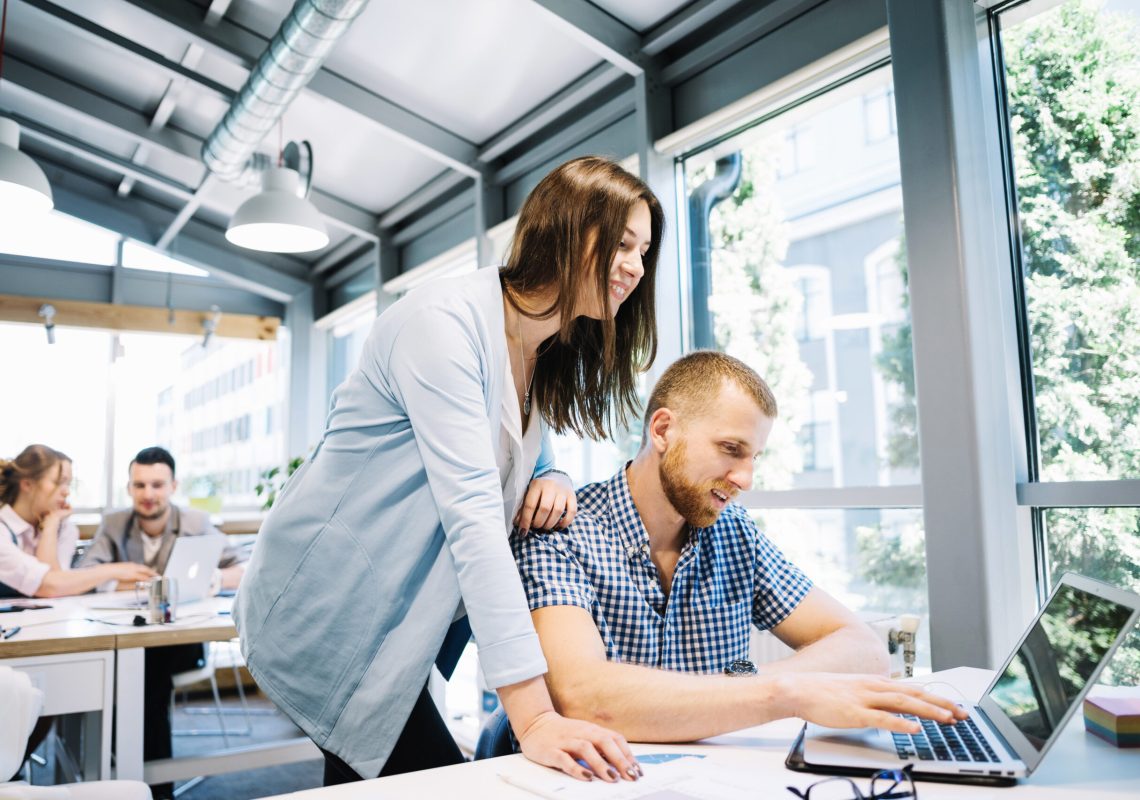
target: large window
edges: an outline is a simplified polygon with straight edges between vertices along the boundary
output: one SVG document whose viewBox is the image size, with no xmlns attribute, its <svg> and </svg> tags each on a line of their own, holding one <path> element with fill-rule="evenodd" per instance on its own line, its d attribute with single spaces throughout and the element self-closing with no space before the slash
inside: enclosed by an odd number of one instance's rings
<svg viewBox="0 0 1140 800">
<path fill-rule="evenodd" d="M 204 348 L 201 337 L 143 333 L 123 333 L 56 326 L 54 344 L 49 344 L 41 326 L 0 322 L 0 335 L 10 376 L 28 376 L 26 387 L 5 394 L 5 414 L 10 423 L 0 427 L 0 454 L 11 458 L 29 443 L 42 442 L 65 452 L 74 460 L 76 481 L 70 501 L 75 508 L 92 510 L 129 504 L 126 492 L 128 462 L 140 448 L 157 444 L 172 450 L 178 465 L 179 490 L 175 499 L 214 512 L 257 508 L 255 489 L 261 470 L 280 464 L 284 456 L 284 407 L 287 354 L 284 343 L 212 338 Z"/>
<path fill-rule="evenodd" d="M 756 471 L 755 490 L 744 495 L 762 529 L 823 588 L 866 614 L 928 612 L 913 373 L 899 169 L 890 70 L 884 66 L 843 81 L 810 100 L 776 110 L 740 133 L 684 160 L 685 191 L 693 193 L 718 172 L 724 175 L 738 153 L 742 171 L 730 195 L 714 205 L 708 217 L 710 278 L 709 295 L 691 298 L 708 309 L 712 330 L 693 334 L 753 366 L 773 387 L 781 412 Z M 924 632 L 919 664 L 929 665 L 930 651 Z M 690 230 L 704 221 L 689 219 Z"/>
<path fill-rule="evenodd" d="M 1140 503 L 1135 479 L 1140 477 L 1140 225 L 1140 6 L 1123 0 L 1067 0 L 1063 2 L 1007 4 L 993 13 L 994 40 L 1000 59 L 1013 213 L 1017 220 L 1014 245 L 1028 431 L 1029 488 L 1021 494 L 1033 513 L 1044 582 L 1049 584 L 1068 569 L 1135 590 L 1140 588 L 1140 512 L 1129 507 Z M 1140 681 L 1140 651 L 1135 640 L 1113 663 L 1114 678 L 1129 683 Z M 1100 496 L 1086 500 L 1084 495 L 1094 486 Z"/>
</svg>

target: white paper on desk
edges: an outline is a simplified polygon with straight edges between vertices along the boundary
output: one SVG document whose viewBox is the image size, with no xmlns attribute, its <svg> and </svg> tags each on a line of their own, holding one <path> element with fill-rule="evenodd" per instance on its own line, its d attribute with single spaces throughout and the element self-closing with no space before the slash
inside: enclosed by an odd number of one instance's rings
<svg viewBox="0 0 1140 800">
<path fill-rule="evenodd" d="M 719 765 L 711 766 L 707 758 L 690 756 L 676 757 L 672 761 L 644 766 L 645 774 L 639 781 L 621 781 L 615 784 L 596 779 L 589 782 L 579 781 L 555 770 L 520 759 L 502 767 L 498 772 L 500 778 L 510 784 L 551 800 L 737 800 L 743 793 L 755 793 L 754 781 L 738 771 Z"/>
</svg>

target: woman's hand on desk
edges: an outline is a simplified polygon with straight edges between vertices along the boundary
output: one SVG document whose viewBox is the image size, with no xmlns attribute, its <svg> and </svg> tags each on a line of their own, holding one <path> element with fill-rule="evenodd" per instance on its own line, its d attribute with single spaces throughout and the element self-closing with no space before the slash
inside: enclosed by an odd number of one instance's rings
<svg viewBox="0 0 1140 800">
<path fill-rule="evenodd" d="M 608 782 L 615 782 L 620 778 L 636 780 L 641 773 L 625 739 L 620 734 L 589 722 L 567 718 L 552 710 L 537 716 L 523 732 L 516 732 L 523 754 L 532 761 L 558 769 L 570 776 L 583 780 L 591 780 L 596 776 Z M 589 766 L 584 770 L 579 761 Z"/>
<path fill-rule="evenodd" d="M 498 693 L 524 755 L 534 762 L 560 770 L 579 780 L 591 780 L 596 776 L 608 782 L 615 782 L 621 778 L 634 781 L 641 775 L 641 771 L 625 739 L 620 734 L 589 722 L 567 718 L 555 711 L 543 678 L 540 676 L 498 688 Z"/>
<path fill-rule="evenodd" d="M 544 530 L 565 529 L 570 525 L 576 514 L 576 498 L 573 484 L 569 477 L 562 472 L 551 471 L 533 479 L 530 483 L 523 503 L 513 522 L 524 535 L 531 530 Z"/>
<path fill-rule="evenodd" d="M 895 682 L 883 677 L 824 673 L 789 673 L 778 678 L 782 685 L 776 690 L 792 704 L 788 714 L 826 727 L 845 728 L 875 727 L 901 733 L 917 733 L 920 725 L 895 715 L 905 713 L 931 719 L 943 724 L 967 717 L 967 712 L 952 701 L 927 692 L 920 686 Z"/>
</svg>

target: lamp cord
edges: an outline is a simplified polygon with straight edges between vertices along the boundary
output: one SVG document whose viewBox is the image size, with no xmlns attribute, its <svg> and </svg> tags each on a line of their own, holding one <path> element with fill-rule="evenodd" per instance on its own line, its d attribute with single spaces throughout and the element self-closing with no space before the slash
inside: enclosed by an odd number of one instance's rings
<svg viewBox="0 0 1140 800">
<path fill-rule="evenodd" d="M 2 79 L 3 69 L 3 60 L 4 44 L 6 28 L 6 21 L 8 5 L 7 0 L 3 0 L 3 6 L 2 15 L 0 15 L 0 79 Z"/>
</svg>

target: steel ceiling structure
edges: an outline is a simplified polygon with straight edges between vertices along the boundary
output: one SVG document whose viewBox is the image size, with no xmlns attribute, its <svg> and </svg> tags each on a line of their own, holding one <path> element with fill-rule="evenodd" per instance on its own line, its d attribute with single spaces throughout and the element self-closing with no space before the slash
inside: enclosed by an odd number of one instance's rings
<svg viewBox="0 0 1140 800">
<path fill-rule="evenodd" d="M 550 163 L 584 145 L 623 158 L 677 126 L 667 102 L 656 114 L 643 101 L 648 92 L 662 95 L 818 4 L 820 0 L 695 0 L 430 0 L 422 3 L 370 0 L 283 114 L 283 140 L 311 140 L 315 152 L 312 200 L 330 225 L 329 247 L 299 258 L 238 250 L 223 239 L 228 217 L 255 188 L 219 179 L 203 163 L 203 145 L 230 109 L 253 68 L 294 6 L 287 0 L 10 0 L 0 111 L 23 127 L 23 147 L 50 175 L 59 209 L 200 264 L 225 283 L 282 303 L 311 290 L 317 316 L 328 309 L 328 289 L 367 269 L 392 277 L 507 218 Z M 272 130 L 257 149 L 272 157 L 280 139 Z"/>
</svg>

